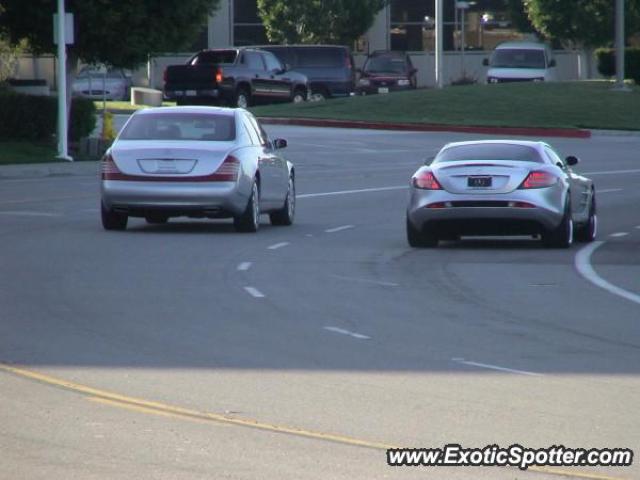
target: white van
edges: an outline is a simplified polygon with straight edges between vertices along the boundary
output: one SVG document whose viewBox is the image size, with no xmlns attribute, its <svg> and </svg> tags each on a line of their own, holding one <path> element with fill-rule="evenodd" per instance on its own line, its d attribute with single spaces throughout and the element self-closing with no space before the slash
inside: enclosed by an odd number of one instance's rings
<svg viewBox="0 0 640 480">
<path fill-rule="evenodd" d="M 557 81 L 556 62 L 549 47 L 542 43 L 521 41 L 523 42 L 506 42 L 497 46 L 489 59 L 485 59 L 483 64 L 490 67 L 487 72 L 486 82 L 490 84 L 495 83 L 525 81 Z"/>
</svg>

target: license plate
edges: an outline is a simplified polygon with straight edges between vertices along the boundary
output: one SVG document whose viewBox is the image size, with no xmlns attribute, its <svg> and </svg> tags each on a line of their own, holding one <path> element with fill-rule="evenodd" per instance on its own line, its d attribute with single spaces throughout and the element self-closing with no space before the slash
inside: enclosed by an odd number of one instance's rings
<svg viewBox="0 0 640 480">
<path fill-rule="evenodd" d="M 492 183 L 492 177 L 468 177 L 468 186 L 471 187 L 491 187 Z"/>
<path fill-rule="evenodd" d="M 378 89 L 378 93 L 383 94 L 389 93 L 389 88 L 385 87 L 379 87 Z"/>
<path fill-rule="evenodd" d="M 194 90 L 187 90 L 185 93 L 186 96 L 192 96 L 190 97 L 196 96 L 197 92 Z"/>
</svg>

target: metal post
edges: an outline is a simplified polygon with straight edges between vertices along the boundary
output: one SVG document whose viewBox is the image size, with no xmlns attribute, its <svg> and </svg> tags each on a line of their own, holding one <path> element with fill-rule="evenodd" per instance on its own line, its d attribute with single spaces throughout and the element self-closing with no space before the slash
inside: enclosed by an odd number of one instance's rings
<svg viewBox="0 0 640 480">
<path fill-rule="evenodd" d="M 461 57 L 462 75 L 462 79 L 466 78 L 465 63 L 465 14 L 466 10 L 463 8 L 461 8 L 461 46 Z"/>
<path fill-rule="evenodd" d="M 443 0 L 435 0 L 435 50 L 435 70 L 436 88 L 442 88 L 444 83 L 443 80 L 443 62 L 442 64 L 443 56 Z"/>
<path fill-rule="evenodd" d="M 616 82 L 613 90 L 622 91 L 630 91 L 630 89 L 624 85 L 625 69 L 624 61 L 625 55 L 625 42 L 624 23 L 625 21 L 624 0 L 616 0 L 616 6 L 615 23 L 616 27 L 615 38 L 616 74 Z"/>
<path fill-rule="evenodd" d="M 66 109 L 67 94 L 66 69 L 66 39 L 65 16 L 65 9 L 64 0 L 58 0 L 57 5 L 57 24 L 58 38 L 57 53 L 58 61 L 57 65 L 58 69 L 57 74 L 58 106 L 58 158 L 69 161 L 74 161 L 68 154 L 67 114 Z"/>
</svg>

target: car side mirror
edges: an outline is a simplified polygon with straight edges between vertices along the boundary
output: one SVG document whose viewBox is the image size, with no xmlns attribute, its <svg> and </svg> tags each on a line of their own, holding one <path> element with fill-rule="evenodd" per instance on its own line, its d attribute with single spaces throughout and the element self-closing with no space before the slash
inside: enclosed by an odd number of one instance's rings
<svg viewBox="0 0 640 480">
<path fill-rule="evenodd" d="M 279 138 L 277 138 L 273 140 L 273 143 L 274 149 L 283 149 L 287 147 L 287 142 L 285 139 Z"/>
<path fill-rule="evenodd" d="M 549 62 L 549 67 L 556 67 L 556 61 L 555 59 L 551 59 Z"/>
<path fill-rule="evenodd" d="M 579 163 L 579 158 L 575 156 L 567 156 L 565 159 L 567 165 L 572 166 L 573 166 Z"/>
<path fill-rule="evenodd" d="M 482 62 L 483 66 L 489 66 L 489 60 L 488 58 L 484 58 Z"/>
</svg>

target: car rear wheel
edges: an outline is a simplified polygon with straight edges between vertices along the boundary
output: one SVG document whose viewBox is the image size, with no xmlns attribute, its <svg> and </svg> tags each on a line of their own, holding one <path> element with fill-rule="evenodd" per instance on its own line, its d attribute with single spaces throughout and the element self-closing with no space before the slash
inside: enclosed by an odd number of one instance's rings
<svg viewBox="0 0 640 480">
<path fill-rule="evenodd" d="M 251 233 L 257 232 L 259 228 L 260 213 L 259 202 L 259 190 L 257 182 L 254 181 L 251 194 L 245 211 L 240 215 L 234 218 L 234 225 L 237 231 Z"/>
<path fill-rule="evenodd" d="M 438 238 L 431 233 L 426 232 L 422 232 L 415 228 L 407 216 L 406 221 L 406 227 L 407 239 L 410 246 L 416 248 L 430 248 L 438 246 Z"/>
<path fill-rule="evenodd" d="M 128 216 L 125 214 L 113 211 L 104 206 L 104 204 L 101 204 L 101 219 L 104 230 L 125 230 L 127 226 L 128 220 Z"/>
<path fill-rule="evenodd" d="M 242 87 L 237 90 L 234 103 L 236 107 L 245 108 L 245 109 L 251 105 L 251 98 L 250 94 L 246 88 Z"/>
<path fill-rule="evenodd" d="M 270 213 L 270 220 L 272 225 L 282 225 L 287 226 L 293 224 L 295 213 L 295 203 L 296 199 L 295 194 L 295 181 L 293 176 L 289 178 L 288 190 L 284 206 L 280 210 Z"/>
<path fill-rule="evenodd" d="M 575 240 L 582 242 L 590 242 L 596 239 L 597 231 L 597 222 L 596 207 L 595 192 L 592 193 L 592 198 L 587 222 L 583 225 L 576 229 L 575 236 Z"/>
<path fill-rule="evenodd" d="M 559 248 L 569 248 L 573 242 L 573 223 L 569 201 L 567 202 L 564 215 L 560 224 L 556 229 L 543 233 L 542 240 L 545 246 Z"/>
</svg>

